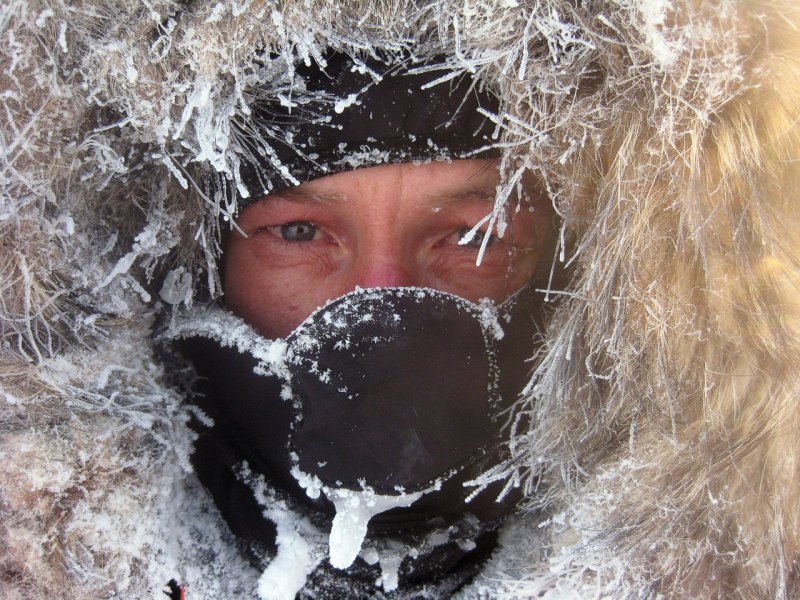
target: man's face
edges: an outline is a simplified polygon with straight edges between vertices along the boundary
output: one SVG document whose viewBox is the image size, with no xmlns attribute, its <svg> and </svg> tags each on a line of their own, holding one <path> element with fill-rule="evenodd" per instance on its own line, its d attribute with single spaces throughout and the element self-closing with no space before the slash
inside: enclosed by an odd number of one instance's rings
<svg viewBox="0 0 800 600">
<path fill-rule="evenodd" d="M 316 308 L 356 288 L 407 286 L 426 287 L 448 292 L 475 302 L 486 297 L 500 303 L 528 282 L 551 242 L 552 210 L 546 200 L 534 196 L 518 204 L 511 202 L 504 237 L 491 237 L 480 267 L 475 264 L 484 233 L 478 233 L 468 245 L 457 243 L 468 231 L 491 212 L 499 179 L 497 167 L 489 160 L 462 160 L 415 165 L 407 163 L 366 168 L 321 178 L 264 198 L 244 209 L 237 223 L 244 233 L 232 232 L 224 254 L 224 288 L 226 305 L 268 338 L 285 337 Z"/>
</svg>

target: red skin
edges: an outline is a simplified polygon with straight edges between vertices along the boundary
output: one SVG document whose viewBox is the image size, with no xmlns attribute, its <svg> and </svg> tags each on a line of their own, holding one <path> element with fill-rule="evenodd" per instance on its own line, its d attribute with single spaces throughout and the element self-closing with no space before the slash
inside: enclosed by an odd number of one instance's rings
<svg viewBox="0 0 800 600">
<path fill-rule="evenodd" d="M 224 254 L 224 285 L 226 305 L 268 338 L 284 337 L 318 307 L 356 288 L 406 286 L 427 287 L 449 292 L 475 302 L 485 297 L 501 303 L 529 280 L 549 247 L 553 213 L 548 201 L 534 196 L 517 211 L 510 209 L 506 234 L 487 247 L 481 266 L 476 266 L 477 245 L 458 245 L 461 235 L 491 212 L 499 176 L 495 162 L 474 159 L 416 165 L 405 163 L 365 168 L 313 180 L 279 194 L 270 195 L 247 207 L 236 222 L 245 234 L 232 232 Z M 300 221 L 313 223 L 316 233 L 309 241 L 285 241 L 281 225 Z"/>
</svg>

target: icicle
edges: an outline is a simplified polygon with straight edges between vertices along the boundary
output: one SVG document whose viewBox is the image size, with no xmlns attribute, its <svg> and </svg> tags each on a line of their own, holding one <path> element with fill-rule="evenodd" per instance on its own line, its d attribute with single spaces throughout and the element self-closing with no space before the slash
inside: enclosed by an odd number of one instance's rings
<svg viewBox="0 0 800 600">
<path fill-rule="evenodd" d="M 385 592 L 395 591 L 399 586 L 399 568 L 405 555 L 399 554 L 388 556 L 380 559 L 381 575 L 379 581 Z"/>
<path fill-rule="evenodd" d="M 423 492 L 393 496 L 384 496 L 378 495 L 368 488 L 362 492 L 344 489 L 335 489 L 323 488 L 324 493 L 333 503 L 336 511 L 331 530 L 329 541 L 329 561 L 332 566 L 339 569 L 346 569 L 352 564 L 360 551 L 367 532 L 368 521 L 374 516 L 390 509 L 409 506 L 423 495 Z"/>
</svg>

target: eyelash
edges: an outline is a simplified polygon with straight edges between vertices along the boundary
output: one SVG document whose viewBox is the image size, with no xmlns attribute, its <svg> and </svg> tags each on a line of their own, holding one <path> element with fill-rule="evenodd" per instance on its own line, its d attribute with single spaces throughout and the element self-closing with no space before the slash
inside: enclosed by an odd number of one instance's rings
<svg viewBox="0 0 800 600">
<path fill-rule="evenodd" d="M 285 241 L 291 243 L 303 243 L 313 241 L 319 232 L 319 228 L 313 221 L 294 220 L 283 224 L 279 226 L 281 238 Z M 300 229 L 298 237 L 307 237 L 309 228 L 311 236 L 310 239 L 287 239 L 287 233 L 292 227 Z"/>
<path fill-rule="evenodd" d="M 459 245 L 463 247 L 478 250 L 482 245 L 487 232 L 480 230 L 476 231 L 470 240 L 462 244 L 459 242 L 471 231 L 471 227 L 462 227 L 457 233 Z M 495 245 L 499 238 L 494 234 L 489 234 L 489 240 L 486 246 L 487 249 Z"/>
<path fill-rule="evenodd" d="M 324 235 L 324 230 L 315 221 L 307 220 L 293 220 L 282 224 L 260 227 L 252 233 L 257 234 L 266 232 L 275 237 L 277 241 L 287 246 L 300 246 L 319 240 L 315 239 L 319 235 Z M 462 244 L 457 243 L 473 228 L 469 226 L 463 226 L 443 239 L 456 242 L 457 249 L 469 254 L 476 252 L 481 248 L 486 231 L 477 230 L 469 242 Z M 313 230 L 311 239 L 287 239 L 285 228 L 293 226 L 306 225 L 310 226 Z M 499 239 L 495 234 L 490 234 L 490 238 L 486 248 L 488 250 L 498 245 Z"/>
<path fill-rule="evenodd" d="M 308 224 L 315 230 L 315 234 L 320 232 L 321 229 L 315 222 L 307 220 L 293 220 L 285 223 L 259 227 L 252 231 L 251 235 L 256 235 L 266 233 L 278 238 L 283 242 L 290 243 L 296 243 L 292 240 L 287 240 L 284 236 L 283 228 L 293 225 Z"/>
</svg>

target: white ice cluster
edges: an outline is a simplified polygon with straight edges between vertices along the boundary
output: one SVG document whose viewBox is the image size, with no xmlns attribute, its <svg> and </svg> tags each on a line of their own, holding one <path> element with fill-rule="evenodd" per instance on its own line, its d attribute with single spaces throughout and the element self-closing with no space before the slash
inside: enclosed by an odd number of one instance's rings
<svg viewBox="0 0 800 600">
<path fill-rule="evenodd" d="M 423 495 L 425 491 L 409 494 L 379 495 L 367 487 L 359 491 L 324 486 L 314 476 L 303 473 L 296 466 L 291 473 L 312 498 L 316 499 L 322 493 L 333 502 L 336 512 L 330 532 L 321 531 L 304 516 L 293 510 L 273 492 L 262 477 L 255 475 L 244 465 L 240 473 L 253 489 L 256 499 L 264 509 L 264 516 L 277 525 L 277 554 L 259 578 L 259 597 L 263 600 L 293 600 L 306 581 L 306 577 L 326 558 L 336 569 L 347 569 L 359 555 L 369 564 L 380 563 L 382 571 L 380 582 L 385 591 L 393 591 L 398 585 L 397 572 L 400 562 L 409 553 L 396 544 L 390 549 L 377 550 L 374 546 L 362 550 L 369 520 L 374 516 L 393 508 L 409 506 Z"/>
</svg>

